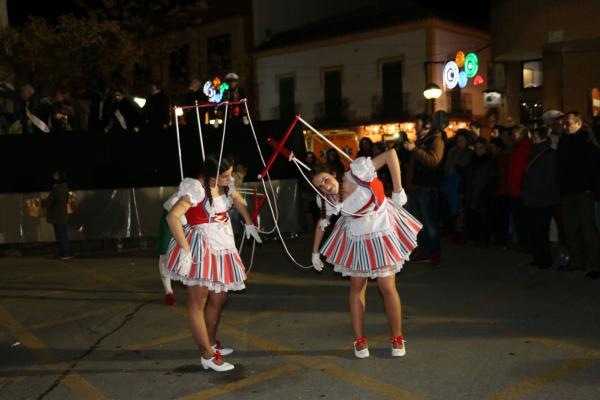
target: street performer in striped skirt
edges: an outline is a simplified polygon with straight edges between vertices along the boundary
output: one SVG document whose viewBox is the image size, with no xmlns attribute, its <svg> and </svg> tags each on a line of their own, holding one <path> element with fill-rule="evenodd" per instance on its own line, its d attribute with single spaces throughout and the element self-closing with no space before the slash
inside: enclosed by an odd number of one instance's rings
<svg viewBox="0 0 600 400">
<path fill-rule="evenodd" d="M 234 190 L 232 179 L 233 165 L 225 158 L 220 160 L 214 156 L 207 156 L 203 166 L 202 175 L 197 179 L 187 181 L 186 185 L 180 185 L 177 202 L 171 209 L 166 218 L 172 237 L 164 259 L 164 272 L 169 278 L 181 281 L 188 288 L 188 320 L 191 332 L 202 354 L 201 362 L 204 369 L 210 369 L 221 372 L 233 369 L 233 365 L 224 361 L 221 356 L 233 353 L 232 349 L 222 347 L 216 339 L 217 332 L 222 310 L 228 298 L 228 291 L 237 291 L 245 289 L 246 272 L 235 245 L 232 227 L 227 212 L 234 206 L 246 221 L 246 237 L 252 236 L 256 241 L 261 242 L 256 226 L 254 226 L 241 194 Z M 187 223 L 184 227 L 181 220 L 183 216 Z"/>
<path fill-rule="evenodd" d="M 368 278 L 376 279 L 384 300 L 385 308 L 391 331 L 391 356 L 396 357 L 404 356 L 406 352 L 402 331 L 400 298 L 395 285 L 395 274 L 400 271 L 417 244 L 417 235 L 423 225 L 402 208 L 406 201 L 406 195 L 402 187 L 399 161 L 395 150 L 390 150 L 373 158 L 360 157 L 352 162 L 341 183 L 331 174 L 323 170 L 314 169 L 311 182 L 324 195 L 316 200 L 322 209 L 322 217 L 315 231 L 312 260 L 315 269 L 322 270 L 321 254 L 333 265 L 335 271 L 351 278 L 349 301 L 354 335 L 354 353 L 357 358 L 365 358 L 369 356 L 368 343 L 363 331 L 365 308 L 365 296 Z M 388 166 L 393 182 L 393 193 L 391 199 L 385 197 L 383 185 L 377 177 L 377 170 L 384 166 Z M 342 215 L 335 224 L 331 233 L 321 247 L 321 242 L 330 217 L 337 214 Z"/>
</svg>

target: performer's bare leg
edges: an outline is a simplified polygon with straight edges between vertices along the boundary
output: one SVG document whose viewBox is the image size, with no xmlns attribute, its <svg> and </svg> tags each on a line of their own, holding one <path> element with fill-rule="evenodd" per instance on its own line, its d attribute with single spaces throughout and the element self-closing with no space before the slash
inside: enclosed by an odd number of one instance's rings
<svg viewBox="0 0 600 400">
<path fill-rule="evenodd" d="M 209 339 L 211 345 L 216 344 L 217 337 L 217 332 L 222 312 L 223 309 L 228 299 L 228 293 L 224 292 L 216 293 L 211 291 L 208 296 L 207 304 L 204 312 L 204 316 Z"/>
<path fill-rule="evenodd" d="M 160 255 L 159 260 L 159 270 L 161 278 L 162 283 L 165 291 L 165 294 L 173 293 L 172 287 L 171 284 L 171 279 L 167 276 L 164 274 L 162 265 L 163 265 L 165 255 Z"/>
<path fill-rule="evenodd" d="M 188 286 L 188 324 L 194 339 L 201 352 L 203 358 L 208 359 L 212 358 L 214 354 L 210 346 L 204 315 L 204 311 L 207 301 L 209 292 L 208 288 L 200 286 Z M 214 362 L 221 365 L 223 360 L 219 360 Z"/>
<path fill-rule="evenodd" d="M 401 302 L 395 283 L 395 275 L 379 278 L 377 279 L 378 287 L 383 297 L 385 309 L 391 331 L 392 336 L 402 336 Z M 401 347 L 401 344 L 394 344 L 394 347 Z"/>
<path fill-rule="evenodd" d="M 367 284 L 367 278 L 355 277 L 351 277 L 351 285 L 349 297 L 349 302 L 353 329 L 355 338 L 359 338 L 363 337 L 363 326 L 365 311 L 365 299 Z M 367 345 L 363 343 L 357 345 L 357 350 L 361 350 L 367 347 Z"/>
</svg>

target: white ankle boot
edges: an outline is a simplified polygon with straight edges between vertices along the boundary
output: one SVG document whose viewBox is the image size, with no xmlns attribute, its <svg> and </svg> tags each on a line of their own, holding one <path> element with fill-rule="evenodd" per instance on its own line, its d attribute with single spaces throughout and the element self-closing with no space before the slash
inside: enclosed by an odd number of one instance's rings
<svg viewBox="0 0 600 400">
<path fill-rule="evenodd" d="M 369 357 L 370 355 L 368 348 L 369 347 L 365 347 L 365 348 L 361 350 L 357 350 L 357 345 L 362 344 L 367 344 L 367 338 L 363 336 L 363 337 L 355 339 L 353 344 L 355 356 L 360 359 Z"/>
<path fill-rule="evenodd" d="M 231 348 L 226 348 L 222 347 L 221 342 L 217 340 L 215 344 L 216 345 L 211 346 L 211 347 L 214 352 L 219 351 L 223 357 L 224 356 L 231 354 L 235 351 Z"/>
<path fill-rule="evenodd" d="M 210 368 L 211 369 L 218 372 L 222 372 L 229 371 L 234 369 L 234 365 L 227 362 L 223 362 L 222 364 L 217 364 L 216 361 L 222 359 L 220 352 L 216 351 L 214 356 L 209 359 L 205 359 L 201 356 L 201 363 L 204 369 L 206 370 Z"/>
<path fill-rule="evenodd" d="M 391 349 L 391 353 L 392 357 L 401 357 L 405 355 L 406 354 L 405 341 L 403 337 L 404 336 L 395 336 L 393 337 L 392 338 Z M 399 348 L 394 348 L 394 344 L 399 344 L 402 346 Z"/>
</svg>

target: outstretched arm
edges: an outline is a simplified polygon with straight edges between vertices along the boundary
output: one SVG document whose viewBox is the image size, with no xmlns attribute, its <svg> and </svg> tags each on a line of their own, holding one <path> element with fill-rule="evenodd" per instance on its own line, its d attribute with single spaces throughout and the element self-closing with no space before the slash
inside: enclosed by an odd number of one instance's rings
<svg viewBox="0 0 600 400">
<path fill-rule="evenodd" d="M 393 148 L 371 159 L 376 170 L 378 170 L 386 164 L 388 168 L 392 179 L 393 187 L 393 192 L 398 193 L 402 192 L 403 189 L 401 180 L 401 176 L 400 163 L 396 152 Z"/>
<path fill-rule="evenodd" d="M 173 237 L 182 250 L 188 253 L 191 251 L 190 246 L 185 236 L 181 222 L 181 218 L 188 210 L 192 206 L 187 195 L 180 198 L 176 204 L 172 207 L 166 218 L 167 223 L 170 231 Z"/>
</svg>

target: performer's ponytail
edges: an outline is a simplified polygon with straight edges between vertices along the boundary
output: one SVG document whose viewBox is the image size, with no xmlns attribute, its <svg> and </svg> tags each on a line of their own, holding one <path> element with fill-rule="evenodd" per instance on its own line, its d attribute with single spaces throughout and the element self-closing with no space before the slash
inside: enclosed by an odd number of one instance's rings
<svg viewBox="0 0 600 400">
<path fill-rule="evenodd" d="M 218 176 L 232 167 L 232 163 L 230 159 L 223 157 L 219 166 L 219 157 L 213 154 L 207 156 L 203 164 L 202 169 L 203 185 L 206 191 L 207 197 L 211 206 L 213 205 L 213 201 L 211 189 L 210 184 L 210 179 L 218 178 Z M 228 194 L 229 187 L 224 187 L 225 194 Z"/>
</svg>

